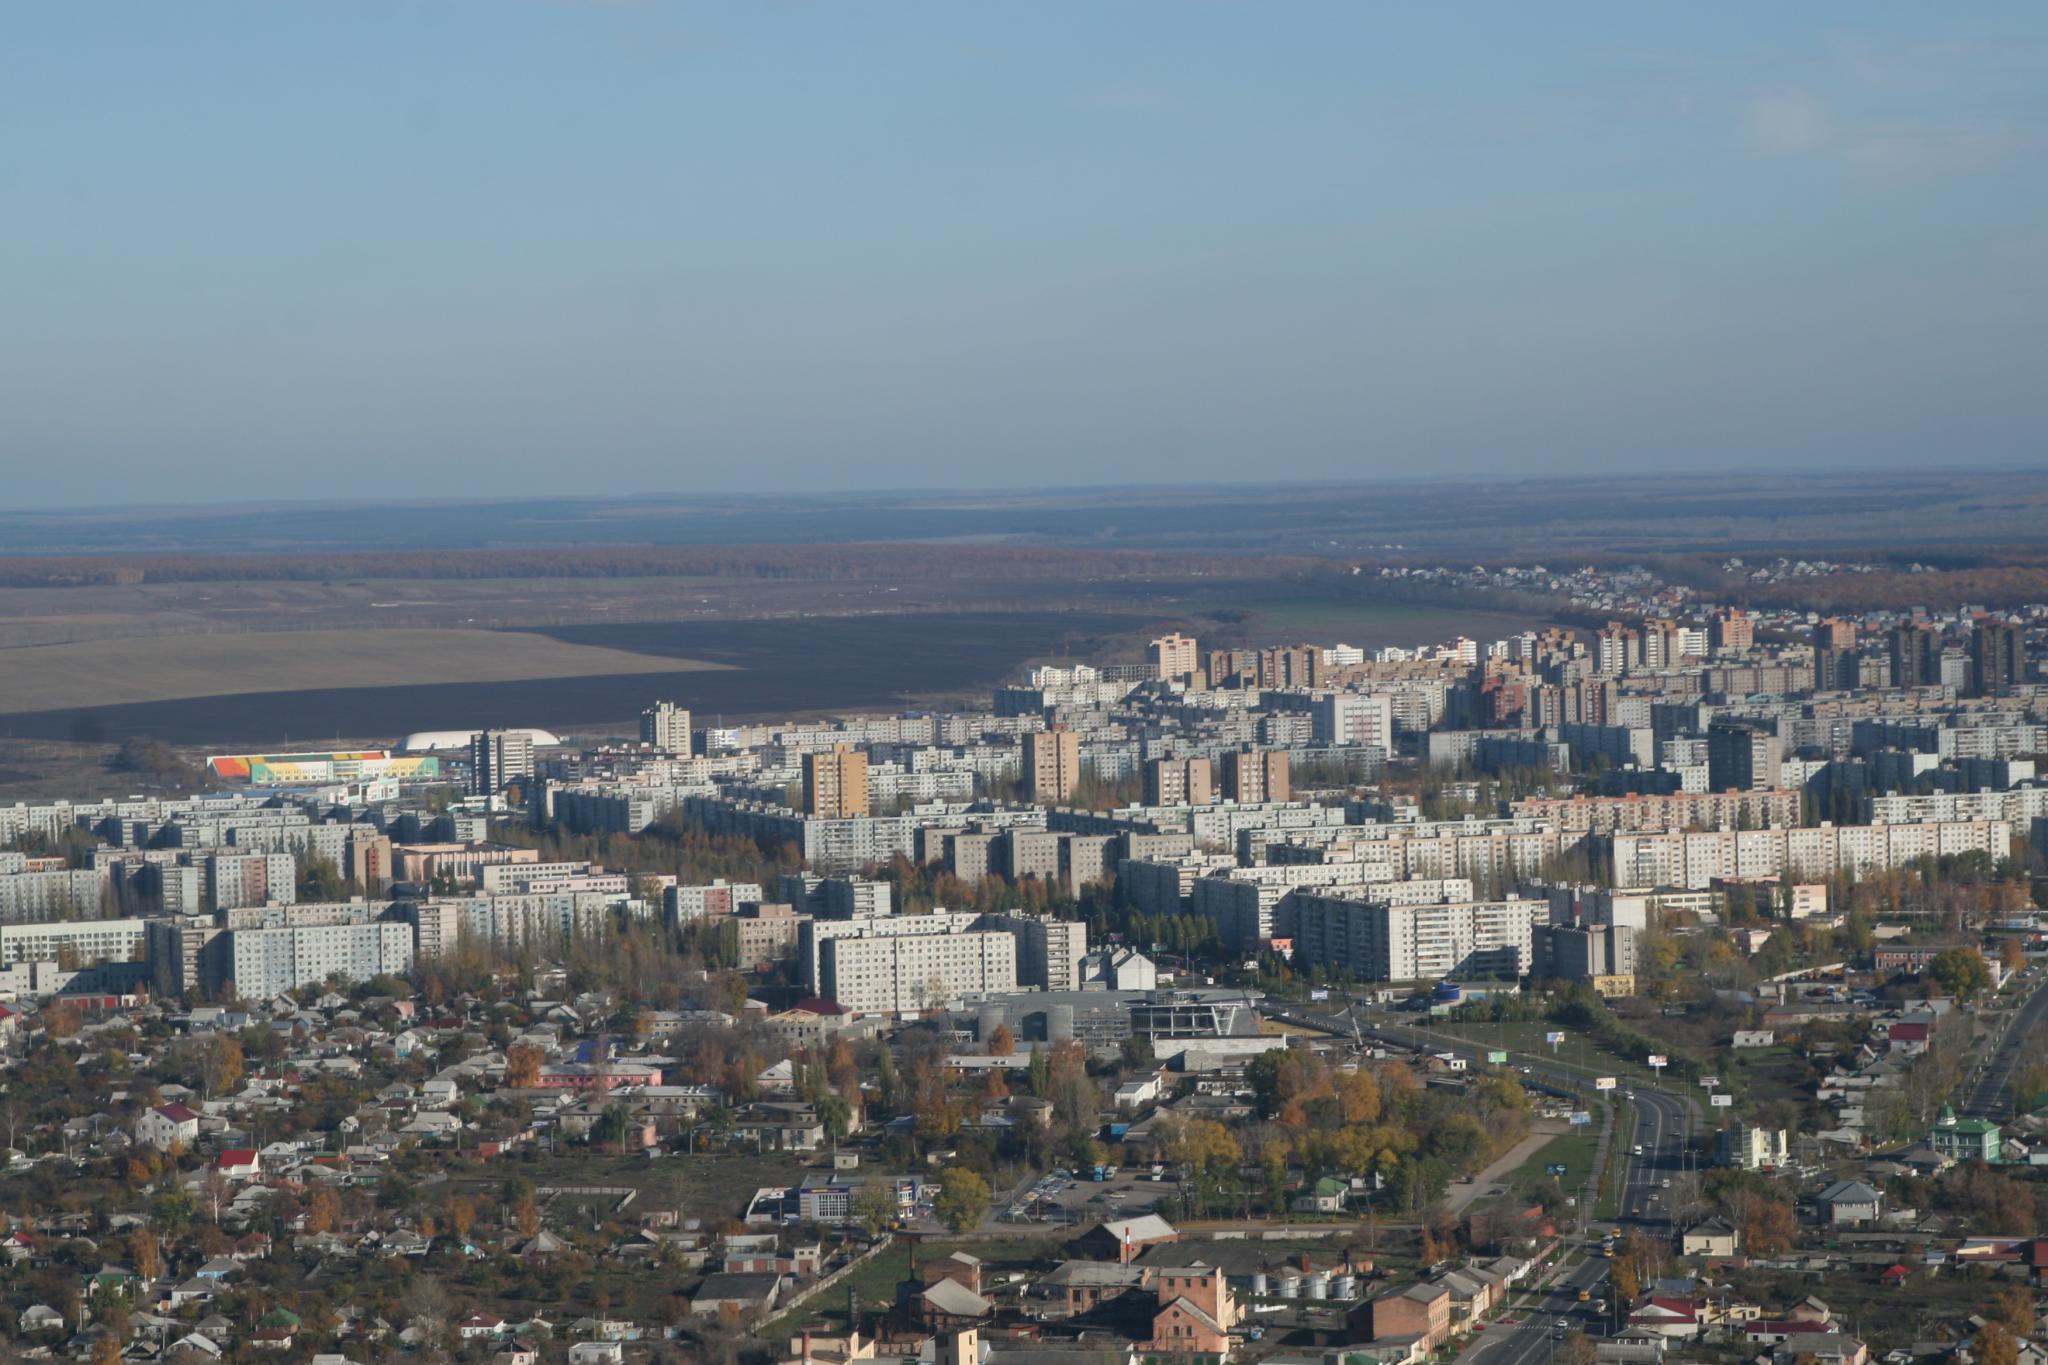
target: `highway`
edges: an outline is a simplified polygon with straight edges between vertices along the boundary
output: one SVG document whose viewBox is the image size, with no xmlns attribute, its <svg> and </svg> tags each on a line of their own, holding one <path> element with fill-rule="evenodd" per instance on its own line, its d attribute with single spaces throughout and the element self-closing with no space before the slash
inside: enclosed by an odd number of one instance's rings
<svg viewBox="0 0 2048 1365">
<path fill-rule="evenodd" d="M 1663 1182 L 1682 1173 L 1689 1144 L 1694 1107 L 1674 1094 L 1641 1085 L 1624 1086 L 1620 1094 L 1636 1115 L 1634 1138 L 1623 1144 L 1618 1124 L 1609 1158 L 1625 1161 L 1617 1224 L 1641 1228 L 1648 1235 L 1669 1238 L 1675 1231 Z M 1514 1311 L 1514 1325 L 1498 1323 L 1473 1337 L 1461 1357 L 1485 1365 L 1530 1365 L 1547 1358 L 1560 1342 L 1559 1319 L 1567 1321 L 1564 1331 L 1581 1330 L 1597 1337 L 1609 1326 L 1576 1298 L 1582 1289 L 1596 1301 L 1607 1298 L 1608 1260 L 1594 1254 L 1561 1276 L 1534 1308 Z M 1365 1024 L 1347 1013 L 1327 1014 L 1266 1002 L 1260 1012 L 1282 1021 L 1338 1035 L 1350 1034 L 1413 1049 L 1452 1053 L 1474 1060 L 1483 1059 L 1490 1048 L 1425 1030 L 1390 1024 Z M 1526 1087 L 1584 1103 L 1590 1084 L 1585 1074 L 1547 1065 L 1541 1057 L 1523 1058 L 1517 1053 L 1517 1068 Z M 1594 1184 L 1581 1200 L 1582 1226 L 1592 1213 Z M 2048 1003 L 2048 990 L 2035 999 Z"/>
<path fill-rule="evenodd" d="M 2012 1075 L 2022 1060 L 2034 1054 L 2029 1045 L 2035 1032 L 2048 1017 L 2048 981 L 2037 986 L 2009 1021 L 1999 1047 L 1966 1090 L 1960 1109 L 1961 1117 L 2002 1120 L 2012 1117 L 2012 1100 L 2008 1088 Z"/>
</svg>

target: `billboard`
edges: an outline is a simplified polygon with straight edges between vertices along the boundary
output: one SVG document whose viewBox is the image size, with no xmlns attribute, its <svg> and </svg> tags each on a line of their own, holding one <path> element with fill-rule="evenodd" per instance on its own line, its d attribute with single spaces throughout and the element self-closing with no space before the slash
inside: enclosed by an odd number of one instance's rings
<svg viewBox="0 0 2048 1365">
<path fill-rule="evenodd" d="M 1487 1060 L 1490 1065 L 1505 1065 L 1508 1060 L 1508 1052 L 1497 1050 L 1487 1052 Z"/>
<path fill-rule="evenodd" d="M 1313 988 L 1310 993 L 1310 997 L 1311 1001 L 1326 1001 L 1330 998 L 1328 989 L 1322 988 Z"/>
<path fill-rule="evenodd" d="M 1545 1042 L 1554 1048 L 1562 1043 L 1566 1037 L 1562 1031 L 1551 1031 L 1544 1035 Z"/>
<path fill-rule="evenodd" d="M 1722 1108 L 1732 1107 L 1733 1097 L 1725 1093 L 1717 1093 L 1710 1096 L 1711 1107 Z"/>
<path fill-rule="evenodd" d="M 1647 1064 L 1653 1068 L 1662 1068 L 1668 1065 L 1668 1056 L 1661 1054 L 1650 1054 L 1647 1059 Z"/>
<path fill-rule="evenodd" d="M 246 782 L 256 785 L 312 785 L 383 780 L 414 781 L 436 779 L 440 774 L 440 759 L 431 755 L 395 756 L 384 750 L 365 751 L 219 755 L 207 759 L 208 769 L 221 780 Z"/>
<path fill-rule="evenodd" d="M 1575 1111 L 1570 1116 L 1569 1121 L 1572 1126 L 1589 1126 L 1593 1120 L 1589 1111 Z"/>
<path fill-rule="evenodd" d="M 1615 1089 L 1617 1084 L 1616 1078 L 1609 1076 L 1595 1078 L 1595 1088 L 1599 1091 L 1611 1091 Z"/>
</svg>

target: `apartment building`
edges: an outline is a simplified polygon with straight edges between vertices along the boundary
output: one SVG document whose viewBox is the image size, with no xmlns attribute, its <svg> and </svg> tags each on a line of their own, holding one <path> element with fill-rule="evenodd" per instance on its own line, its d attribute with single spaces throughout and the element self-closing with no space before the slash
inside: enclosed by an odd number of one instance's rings
<svg viewBox="0 0 2048 1365">
<path fill-rule="evenodd" d="M 819 943 L 819 994 L 854 1012 L 897 1015 L 916 1014 L 943 1007 L 969 993 L 1006 993 L 1018 989 L 1018 937 L 998 929 L 916 934 L 879 934 L 875 928 L 890 921 L 846 922 L 851 932 L 833 935 Z"/>
<path fill-rule="evenodd" d="M 1201 668 L 1200 652 L 1196 639 L 1175 632 L 1153 640 L 1148 644 L 1146 658 L 1155 678 L 1171 680 L 1193 678 Z"/>
<path fill-rule="evenodd" d="M 1291 801 L 1291 756 L 1283 751 L 1233 751 L 1226 752 L 1223 758 L 1223 788 L 1225 798 L 1241 805 Z"/>
<path fill-rule="evenodd" d="M 1806 880 L 1824 880 L 1842 871 L 1858 877 L 1880 869 L 1903 866 L 1924 857 L 1945 857 L 1980 851 L 1998 859 L 2009 855 L 2013 828 L 2006 820 L 1959 820 L 1889 824 L 1692 832 L 1620 833 L 1612 837 L 1616 884 L 1705 890 L 1717 880 L 1772 880 L 1787 874 Z"/>
<path fill-rule="evenodd" d="M 372 921 L 362 923 L 264 929 L 227 930 L 226 966 L 233 973 L 230 982 L 208 983 L 211 991 L 231 985 L 242 997 L 260 999 L 305 986 L 319 985 L 333 978 L 356 983 L 383 974 L 402 975 L 411 969 L 414 953 L 414 929 L 406 923 Z"/>
<path fill-rule="evenodd" d="M 1144 804 L 1155 806 L 1184 805 L 1208 805 L 1215 799 L 1211 760 L 1200 757 L 1154 759 L 1145 765 L 1142 794 Z"/>
<path fill-rule="evenodd" d="M 469 745 L 471 792 L 480 796 L 495 793 L 512 783 L 530 780 L 535 773 L 533 732 L 525 729 L 484 729 L 472 736 Z"/>
<path fill-rule="evenodd" d="M 1321 965 L 1369 981 L 1416 981 L 1461 976 L 1519 977 L 1531 969 L 1536 928 L 1548 919 L 1548 902 L 1522 899 L 1425 905 L 1375 904 L 1340 894 L 1296 893 L 1296 959 L 1307 965 Z"/>
<path fill-rule="evenodd" d="M 1048 730 L 1025 733 L 1022 745 L 1022 770 L 1025 799 L 1040 804 L 1063 804 L 1070 800 L 1080 777 L 1081 748 L 1080 734 L 1066 727 L 1057 725 Z"/>
<path fill-rule="evenodd" d="M 802 762 L 803 786 L 803 809 L 806 814 L 827 819 L 845 819 L 865 817 L 869 814 L 868 756 L 849 745 L 836 744 L 829 750 L 804 754 Z"/>
<path fill-rule="evenodd" d="M 658 701 L 640 714 L 640 741 L 664 752 L 688 755 L 692 752 L 692 712 L 667 701 Z"/>
</svg>

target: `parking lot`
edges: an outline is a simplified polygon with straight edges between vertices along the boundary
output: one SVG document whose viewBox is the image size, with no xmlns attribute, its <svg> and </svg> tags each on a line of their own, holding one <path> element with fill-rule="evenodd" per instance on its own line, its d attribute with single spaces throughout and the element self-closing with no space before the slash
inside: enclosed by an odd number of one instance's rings
<svg viewBox="0 0 2048 1365">
<path fill-rule="evenodd" d="M 1153 1181 L 1148 1168 L 1121 1170 L 1101 1182 L 1068 1170 L 1055 1171 L 1026 1186 L 1011 1204 L 998 1211 L 1001 1221 L 1083 1225 L 1151 1212 L 1157 1199 L 1176 1190 L 1173 1180 Z"/>
</svg>

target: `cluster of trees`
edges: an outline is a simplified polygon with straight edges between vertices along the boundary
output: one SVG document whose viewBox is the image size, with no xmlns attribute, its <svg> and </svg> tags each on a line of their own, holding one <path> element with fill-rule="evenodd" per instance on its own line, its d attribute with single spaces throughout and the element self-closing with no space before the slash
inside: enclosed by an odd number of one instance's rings
<svg viewBox="0 0 2048 1365">
<path fill-rule="evenodd" d="M 1483 1076 L 1462 1096 L 1424 1089 L 1405 1066 L 1388 1065 L 1333 1072 L 1317 1053 L 1289 1048 L 1261 1055 L 1248 1070 L 1261 1121 L 1236 1131 L 1209 1120 L 1169 1121 L 1165 1127 L 1165 1153 L 1185 1172 L 1192 1213 L 1231 1209 L 1248 1213 L 1257 1201 L 1271 1214 L 1283 1213 L 1293 1169 L 1310 1178 L 1326 1173 L 1373 1176 L 1383 1192 L 1371 1209 L 1414 1219 L 1424 1216 L 1456 1176 L 1475 1171 L 1507 1150 L 1527 1133 L 1531 1105 L 1515 1077 Z"/>
</svg>

